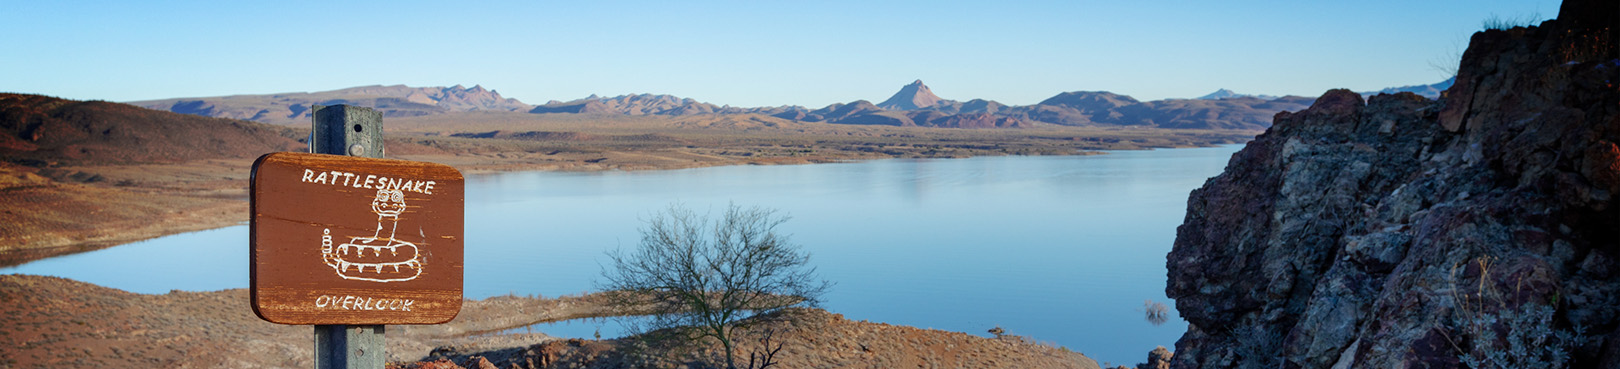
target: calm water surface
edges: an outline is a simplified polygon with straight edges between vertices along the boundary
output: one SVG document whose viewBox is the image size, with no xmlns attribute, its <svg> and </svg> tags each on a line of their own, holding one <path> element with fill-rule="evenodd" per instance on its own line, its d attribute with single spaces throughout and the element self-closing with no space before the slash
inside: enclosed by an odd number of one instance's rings
<svg viewBox="0 0 1620 369">
<path fill-rule="evenodd" d="M 988 335 L 985 331 L 999 324 L 1006 331 L 1078 350 L 1101 362 L 1137 363 L 1156 345 L 1172 346 L 1187 324 L 1178 318 L 1158 327 L 1143 320 L 1143 300 L 1165 301 L 1165 259 L 1184 214 L 1188 192 L 1219 172 L 1239 145 L 1210 148 L 1114 152 L 1107 155 L 1066 157 L 992 157 L 940 160 L 881 160 L 851 163 L 780 166 L 738 166 L 665 171 L 576 173 L 526 172 L 472 176 L 467 179 L 465 293 L 472 299 L 508 294 L 555 296 L 590 291 L 608 250 L 636 243 L 642 220 L 678 201 L 701 212 L 722 210 L 729 203 L 777 208 L 793 217 L 781 228 L 813 254 L 812 261 L 824 277 L 838 283 L 826 297 L 825 308 L 848 318 Z M 0 270 L 5 273 L 54 275 L 137 292 L 197 291 L 247 287 L 247 228 L 238 226 L 160 238 L 104 250 L 48 259 Z M 574 322 L 533 328 L 560 336 L 587 337 L 599 328 L 606 337 L 618 333 L 612 322 Z"/>
</svg>

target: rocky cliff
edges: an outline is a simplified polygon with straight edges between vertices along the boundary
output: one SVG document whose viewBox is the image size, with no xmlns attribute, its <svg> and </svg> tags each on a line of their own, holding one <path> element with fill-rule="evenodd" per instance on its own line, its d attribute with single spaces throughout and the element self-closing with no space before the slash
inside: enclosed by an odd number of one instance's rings
<svg viewBox="0 0 1620 369">
<path fill-rule="evenodd" d="M 1191 326 L 1177 343 L 1172 368 L 1305 368 L 1620 367 L 1620 264 L 1620 203 L 1620 87 L 1620 61 L 1616 46 L 1620 2 L 1572 0 L 1562 6 L 1559 18 L 1536 26 L 1476 32 L 1462 60 L 1456 82 L 1438 102 L 1409 93 L 1375 95 L 1367 100 L 1348 90 L 1331 90 L 1302 112 L 1277 114 L 1272 127 L 1231 158 L 1225 172 L 1191 194 L 1187 214 L 1168 259 L 1169 280 L 1167 292 Z"/>
</svg>

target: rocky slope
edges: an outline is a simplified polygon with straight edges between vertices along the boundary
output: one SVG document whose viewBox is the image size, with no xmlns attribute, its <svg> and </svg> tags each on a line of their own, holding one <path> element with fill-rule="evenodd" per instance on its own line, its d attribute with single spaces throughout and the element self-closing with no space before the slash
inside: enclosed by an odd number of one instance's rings
<svg viewBox="0 0 1620 369">
<path fill-rule="evenodd" d="M 129 104 L 153 109 L 202 116 L 237 119 L 284 125 L 307 124 L 311 121 L 311 104 L 327 105 L 346 104 L 371 107 L 383 112 L 385 117 L 401 117 L 440 114 L 448 112 L 483 111 L 527 111 L 532 107 L 515 99 L 503 97 L 496 91 L 477 86 L 468 88 L 458 85 L 450 87 L 410 87 L 402 85 L 386 86 L 367 86 L 311 93 L 290 93 L 259 95 L 238 95 L 218 97 L 182 98 L 130 102 Z"/>
<path fill-rule="evenodd" d="M 1327 92 L 1305 111 L 1279 114 L 1273 126 L 1232 158 L 1225 172 L 1191 194 L 1186 217 L 1168 259 L 1169 280 L 1167 292 L 1191 326 L 1177 344 L 1172 368 L 1435 368 L 1490 367 L 1465 364 L 1465 360 L 1498 358 L 1518 367 L 1620 368 L 1620 264 L 1620 206 L 1614 206 L 1620 186 L 1620 61 L 1616 46 L 1620 2 L 1572 0 L 1563 4 L 1559 19 L 1533 27 L 1477 32 L 1462 60 L 1457 81 L 1438 102 L 1409 93 L 1363 97 L 1346 89 Z"/>
</svg>

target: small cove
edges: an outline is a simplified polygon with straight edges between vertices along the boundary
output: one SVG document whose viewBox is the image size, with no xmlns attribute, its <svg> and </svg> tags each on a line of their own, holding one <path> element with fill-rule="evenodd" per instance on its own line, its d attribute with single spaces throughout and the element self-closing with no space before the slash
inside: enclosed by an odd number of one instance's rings
<svg viewBox="0 0 1620 369">
<path fill-rule="evenodd" d="M 1171 346 L 1187 325 L 1177 317 L 1158 327 L 1143 320 L 1143 300 L 1171 303 L 1163 294 L 1166 256 L 1184 214 L 1188 192 L 1219 172 L 1241 144 L 1207 148 L 1112 152 L 1107 155 L 862 161 L 851 163 L 778 166 L 739 166 L 639 172 L 521 172 L 468 176 L 466 204 L 466 297 L 481 298 L 506 294 L 556 296 L 591 291 L 606 251 L 638 242 L 642 220 L 678 201 L 700 212 L 722 210 L 728 203 L 775 208 L 793 217 L 780 228 L 808 251 L 823 277 L 837 283 L 822 307 L 854 319 L 964 332 L 984 336 L 993 327 L 1079 351 L 1101 362 L 1136 363 L 1155 345 Z M 233 227 L 169 236 L 98 251 L 36 261 L 0 272 L 52 275 L 143 293 L 247 287 L 247 227 Z M 588 337 L 600 326 L 605 337 L 617 334 L 611 322 L 581 321 L 535 326 L 535 330 L 561 336 Z"/>
</svg>

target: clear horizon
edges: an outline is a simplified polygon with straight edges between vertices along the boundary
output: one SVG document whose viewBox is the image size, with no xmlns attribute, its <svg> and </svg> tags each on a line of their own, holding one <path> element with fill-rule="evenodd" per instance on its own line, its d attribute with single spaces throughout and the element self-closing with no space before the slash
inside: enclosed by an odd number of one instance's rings
<svg viewBox="0 0 1620 369">
<path fill-rule="evenodd" d="M 0 16 L 0 31 L 13 36 L 0 60 L 0 89 L 84 100 L 132 101 L 170 98 L 325 91 L 366 85 L 481 86 L 532 105 L 592 95 L 669 94 L 715 104 L 745 107 L 798 105 L 812 108 L 858 100 L 881 101 L 912 80 L 923 80 L 942 98 L 963 101 L 978 98 L 1025 106 L 1066 91 L 1108 91 L 1145 100 L 1198 97 L 1223 88 L 1246 94 L 1318 96 L 1332 87 L 1362 91 L 1443 81 L 1473 33 L 1489 18 L 1536 22 L 1558 16 L 1558 1 L 1419 2 L 1373 1 L 1350 7 L 1311 2 L 1037 2 L 997 4 L 954 2 L 767 4 L 744 2 L 664 3 L 554 3 L 510 2 L 448 5 L 420 2 L 327 4 L 316 2 L 257 4 L 201 2 L 22 2 Z"/>
</svg>

